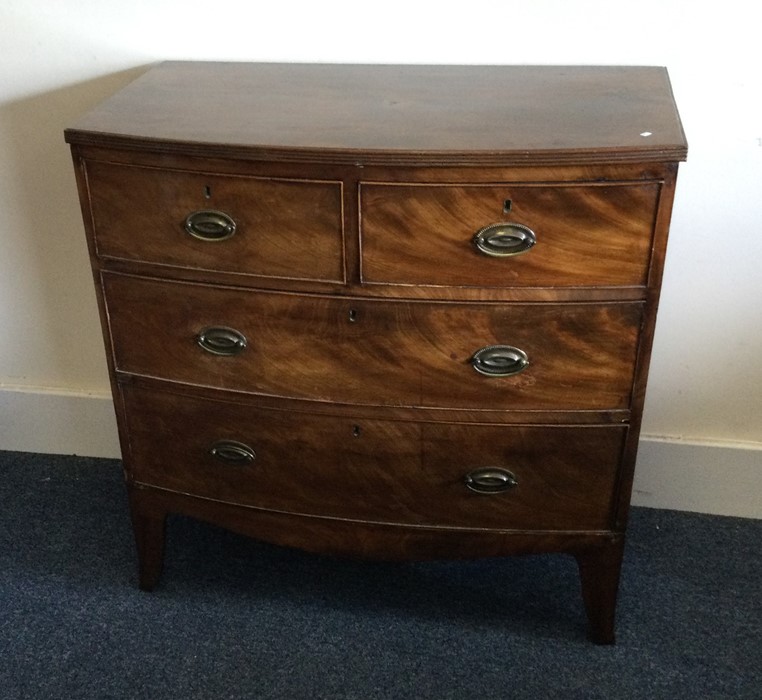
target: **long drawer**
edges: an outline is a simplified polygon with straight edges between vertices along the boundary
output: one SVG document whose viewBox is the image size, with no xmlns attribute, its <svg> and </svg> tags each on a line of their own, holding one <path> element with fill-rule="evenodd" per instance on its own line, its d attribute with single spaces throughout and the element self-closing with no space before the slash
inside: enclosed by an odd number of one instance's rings
<svg viewBox="0 0 762 700">
<path fill-rule="evenodd" d="M 180 267 L 276 278 L 344 282 L 342 187 L 340 182 L 225 175 L 124 165 L 88 160 L 86 168 L 96 250 L 99 256 L 172 267 Z"/>
<path fill-rule="evenodd" d="M 140 483 L 220 501 L 285 512 L 370 521 L 468 528 L 597 530 L 609 527 L 618 462 L 627 428 L 621 426 L 559 427 L 429 423 L 364 420 L 267 409 L 224 401 L 193 398 L 131 386 L 124 388 L 131 478 Z"/>
<path fill-rule="evenodd" d="M 642 308 L 642 303 L 490 304 L 392 301 L 252 291 L 102 273 L 115 365 L 118 371 L 219 388 L 296 398 L 373 405 L 481 409 L 621 409 L 629 406 Z"/>
<path fill-rule="evenodd" d="M 657 182 L 640 183 L 583 183 L 463 185 L 362 183 L 360 188 L 362 259 L 362 278 L 365 283 L 468 286 L 493 288 L 508 287 L 645 286 L 660 188 Z"/>
</svg>

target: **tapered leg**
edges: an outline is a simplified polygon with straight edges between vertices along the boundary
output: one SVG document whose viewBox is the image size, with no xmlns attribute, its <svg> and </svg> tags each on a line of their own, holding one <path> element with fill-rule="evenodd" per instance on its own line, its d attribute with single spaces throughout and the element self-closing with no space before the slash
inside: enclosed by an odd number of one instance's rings
<svg viewBox="0 0 762 700">
<path fill-rule="evenodd" d="M 615 644 L 615 613 L 622 560 L 624 548 L 624 537 L 602 547 L 575 554 L 579 569 L 582 593 L 589 624 L 590 639 L 598 644 Z"/>
<path fill-rule="evenodd" d="M 145 591 L 152 591 L 157 584 L 162 571 L 164 550 L 166 517 L 166 512 L 157 512 L 144 507 L 139 494 L 133 493 L 130 497 L 130 509 L 138 557 L 139 588 Z"/>
</svg>

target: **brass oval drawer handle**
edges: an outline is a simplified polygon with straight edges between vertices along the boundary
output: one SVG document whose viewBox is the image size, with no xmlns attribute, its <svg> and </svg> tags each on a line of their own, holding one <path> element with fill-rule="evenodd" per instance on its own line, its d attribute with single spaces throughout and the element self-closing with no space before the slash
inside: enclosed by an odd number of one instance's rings
<svg viewBox="0 0 762 700">
<path fill-rule="evenodd" d="M 210 327 L 202 330 L 196 337 L 197 344 L 206 351 L 215 355 L 228 356 L 233 356 L 242 352 L 247 346 L 247 341 L 245 336 L 234 328 L 221 327 Z"/>
<path fill-rule="evenodd" d="M 471 471 L 465 476 L 464 480 L 467 487 L 474 492 L 482 494 L 495 494 L 505 492 L 517 486 L 518 483 L 513 473 L 505 469 L 494 467 L 486 467 Z"/>
<path fill-rule="evenodd" d="M 223 212 L 214 210 L 199 210 L 188 215 L 185 221 L 184 227 L 187 233 L 200 240 L 208 242 L 216 242 L 226 240 L 233 236 L 236 231 L 236 222 L 227 214 Z"/>
<path fill-rule="evenodd" d="M 484 375 L 494 377 L 504 377 L 518 374 L 528 367 L 529 361 L 527 354 L 521 349 L 506 345 L 495 345 L 482 348 L 475 353 L 470 361 L 473 368 L 478 372 Z"/>
<path fill-rule="evenodd" d="M 244 443 L 228 440 L 222 440 L 214 443 L 209 450 L 210 454 L 219 460 L 229 464 L 245 464 L 254 462 L 256 455 L 255 451 Z"/>
<path fill-rule="evenodd" d="M 477 232 L 474 237 L 473 242 L 479 252 L 492 257 L 504 257 L 520 255 L 531 249 L 536 243 L 536 234 L 529 228 L 521 224 L 508 222 L 488 225 Z"/>
</svg>

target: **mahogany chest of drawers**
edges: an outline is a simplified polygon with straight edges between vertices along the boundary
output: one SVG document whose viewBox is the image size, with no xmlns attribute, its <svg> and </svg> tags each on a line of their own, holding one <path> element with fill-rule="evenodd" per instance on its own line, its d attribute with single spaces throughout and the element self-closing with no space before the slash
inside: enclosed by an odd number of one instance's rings
<svg viewBox="0 0 762 700">
<path fill-rule="evenodd" d="M 155 67 L 65 131 L 73 156 L 104 332 L 138 553 L 141 588 L 152 589 L 160 575 L 166 514 L 183 513 L 277 544 L 334 554 L 394 559 L 457 558 L 555 552 L 576 556 L 593 640 L 613 643 L 615 606 L 647 373 L 677 169 L 687 150 L 665 70 L 658 68 L 582 67 L 339 66 L 173 62 Z"/>
</svg>

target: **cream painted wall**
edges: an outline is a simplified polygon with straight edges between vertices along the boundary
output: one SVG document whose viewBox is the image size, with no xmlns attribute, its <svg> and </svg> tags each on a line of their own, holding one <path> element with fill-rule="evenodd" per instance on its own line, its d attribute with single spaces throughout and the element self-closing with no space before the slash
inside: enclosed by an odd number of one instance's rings
<svg viewBox="0 0 762 700">
<path fill-rule="evenodd" d="M 78 115 L 138 75 L 148 64 L 165 59 L 336 62 L 648 64 L 668 66 L 690 146 L 689 160 L 680 173 L 643 433 L 678 440 L 762 446 L 762 103 L 759 22 L 752 2 L 727 0 L 719 12 L 714 5 L 675 0 L 645 0 L 635 3 L 588 0 L 388 2 L 289 1 L 258 3 L 247 0 L 56 0 L 0 0 L 0 389 L 102 396 L 109 388 L 71 166 L 61 130 Z"/>
</svg>

